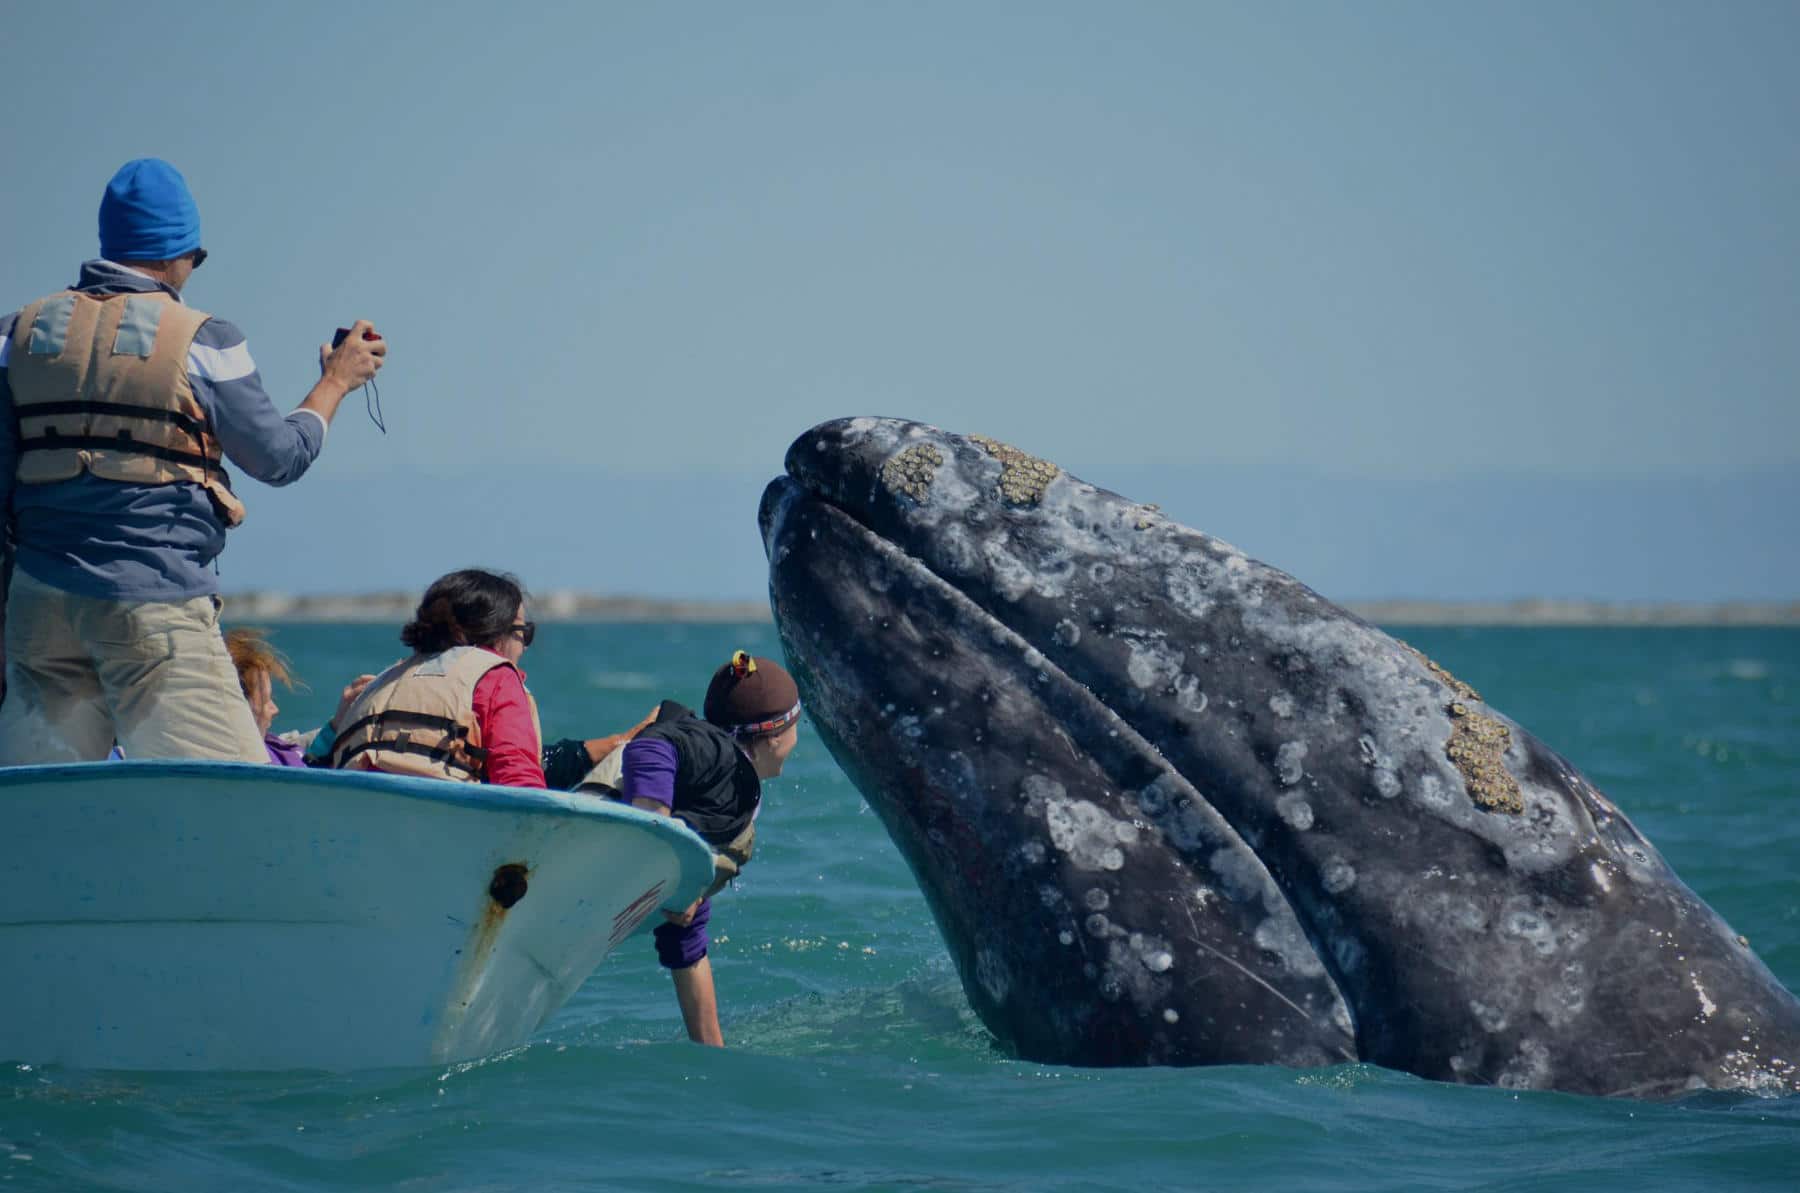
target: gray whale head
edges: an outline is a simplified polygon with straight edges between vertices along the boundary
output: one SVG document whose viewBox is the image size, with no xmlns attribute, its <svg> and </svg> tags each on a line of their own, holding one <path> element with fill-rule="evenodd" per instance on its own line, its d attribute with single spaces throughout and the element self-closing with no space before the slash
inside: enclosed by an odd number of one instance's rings
<svg viewBox="0 0 1800 1193">
<path fill-rule="evenodd" d="M 1569 764 L 1431 660 L 1231 546 L 997 441 L 889 418 L 822 423 L 796 440 L 760 508 L 777 629 L 821 738 L 879 815 L 918 879 L 976 1011 L 1003 1044 L 1027 1059 L 1080 1064 L 1326 1063 L 1357 1058 L 1441 1080 L 1655 1097 L 1701 1087 L 1791 1092 L 1800 1060 L 1800 1004 L 1601 793 Z"/>
</svg>

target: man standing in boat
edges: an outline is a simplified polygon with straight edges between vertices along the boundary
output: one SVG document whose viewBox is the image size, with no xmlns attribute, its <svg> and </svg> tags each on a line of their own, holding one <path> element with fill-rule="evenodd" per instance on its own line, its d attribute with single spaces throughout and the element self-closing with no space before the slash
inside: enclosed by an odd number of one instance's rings
<svg viewBox="0 0 1800 1193">
<path fill-rule="evenodd" d="M 295 411 L 283 417 L 266 394 L 242 333 L 229 323 L 184 305 L 180 293 L 205 258 L 196 205 L 179 171 L 150 157 L 126 163 L 108 183 L 99 210 L 100 258 L 84 262 L 76 285 L 0 317 L 0 493 L 9 532 L 4 627 L 5 687 L 0 709 L 0 765 L 105 759 L 116 739 L 130 759 L 204 758 L 264 761 L 267 757 L 220 633 L 216 575 L 208 568 L 245 514 L 222 465 L 225 458 L 265 484 L 284 485 L 299 479 L 317 457 L 341 400 L 380 369 L 387 347 L 362 320 L 335 350 L 321 349 L 322 376 Z"/>
</svg>

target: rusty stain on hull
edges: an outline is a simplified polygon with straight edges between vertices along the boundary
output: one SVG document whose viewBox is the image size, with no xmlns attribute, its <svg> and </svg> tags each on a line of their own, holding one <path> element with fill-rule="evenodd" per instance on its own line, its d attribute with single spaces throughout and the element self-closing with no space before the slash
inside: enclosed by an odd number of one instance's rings
<svg viewBox="0 0 1800 1193">
<path fill-rule="evenodd" d="M 492 955 L 511 908 L 524 898 L 529 886 L 530 867 L 523 862 L 508 862 L 496 868 L 486 890 L 481 914 L 460 952 L 462 959 L 457 976 L 443 1005 L 443 1022 L 434 1043 L 433 1053 L 443 1056 L 450 1052 L 489 973 Z"/>
</svg>

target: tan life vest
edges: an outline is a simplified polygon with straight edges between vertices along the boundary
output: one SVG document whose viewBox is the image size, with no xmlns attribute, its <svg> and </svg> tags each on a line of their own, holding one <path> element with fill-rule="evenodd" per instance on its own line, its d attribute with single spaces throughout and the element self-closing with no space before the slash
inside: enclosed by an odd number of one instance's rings
<svg viewBox="0 0 1800 1193">
<path fill-rule="evenodd" d="M 468 782 L 485 782 L 488 755 L 473 708 L 473 693 L 480 680 L 493 669 L 514 664 L 484 648 L 460 646 L 432 655 L 416 655 L 393 666 L 373 681 L 347 712 L 331 752 L 331 766 Z M 535 699 L 528 694 L 531 704 L 534 737 L 533 750 L 540 757 L 542 736 Z"/>
<path fill-rule="evenodd" d="M 141 485 L 192 483 L 205 487 L 223 524 L 233 528 L 244 520 L 245 508 L 233 493 L 222 463 L 222 450 L 187 378 L 187 360 L 194 338 L 209 316 L 158 292 L 97 296 L 66 290 L 25 306 L 15 325 L 7 374 L 18 428 L 17 483 L 43 484 L 72 479 L 85 471 L 108 480 Z"/>
</svg>

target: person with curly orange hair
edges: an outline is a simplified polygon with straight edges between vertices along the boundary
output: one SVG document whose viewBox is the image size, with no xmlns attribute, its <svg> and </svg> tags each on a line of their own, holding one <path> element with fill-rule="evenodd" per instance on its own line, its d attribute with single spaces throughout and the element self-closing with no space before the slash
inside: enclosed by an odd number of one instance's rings
<svg viewBox="0 0 1800 1193">
<path fill-rule="evenodd" d="M 224 641 L 271 763 L 291 767 L 308 766 L 306 746 L 323 736 L 328 743 L 345 711 L 374 677 L 366 674 L 356 678 L 344 689 L 336 712 L 324 731 L 276 736 L 271 727 L 280 709 L 273 696 L 274 684 L 278 682 L 291 690 L 296 684 L 288 658 L 269 641 L 267 631 L 251 627 L 239 627 L 226 632 Z"/>
</svg>

